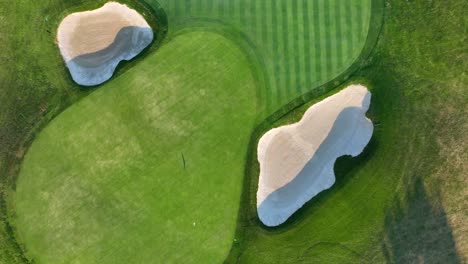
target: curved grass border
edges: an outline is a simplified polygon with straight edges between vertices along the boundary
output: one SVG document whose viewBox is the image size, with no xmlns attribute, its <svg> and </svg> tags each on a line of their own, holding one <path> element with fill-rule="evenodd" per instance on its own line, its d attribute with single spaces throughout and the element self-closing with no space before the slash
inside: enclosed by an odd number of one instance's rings
<svg viewBox="0 0 468 264">
<path fill-rule="evenodd" d="M 253 77 L 255 81 L 256 89 L 256 104 L 257 112 L 263 115 L 266 110 L 266 105 L 263 104 L 264 94 L 269 84 L 269 80 L 267 77 L 266 66 L 264 58 L 264 54 L 249 37 L 245 33 L 229 24 L 218 19 L 194 18 L 190 18 L 181 23 L 177 24 L 176 29 L 167 39 L 168 41 L 177 36 L 194 30 L 210 32 L 218 34 L 226 38 L 238 46 L 246 56 L 249 62 L 250 69 L 253 74 Z M 260 117 L 263 119 L 262 116 L 257 116 L 256 123 Z"/>
<path fill-rule="evenodd" d="M 353 62 L 349 68 L 330 81 L 313 89 L 285 105 L 269 116 L 254 129 L 249 143 L 245 171 L 241 201 L 238 217 L 238 225 L 236 229 L 236 233 L 231 250 L 224 263 L 237 263 L 243 251 L 242 239 L 245 233 L 250 226 L 259 226 L 267 233 L 280 233 L 285 232 L 293 227 L 297 217 L 297 213 L 291 217 L 283 224 L 277 227 L 267 227 L 261 223 L 257 216 L 257 212 L 255 200 L 255 195 L 258 183 L 259 165 L 256 159 L 256 151 L 257 144 L 261 136 L 275 125 L 281 119 L 306 104 L 316 102 L 322 99 L 336 88 L 342 86 L 352 78 L 354 73 L 364 68 L 368 65 L 368 61 L 373 53 L 377 44 L 383 28 L 385 15 L 385 0 L 372 0 L 371 7 L 371 16 L 369 24 L 369 29 L 365 44 L 358 58 Z"/>
</svg>

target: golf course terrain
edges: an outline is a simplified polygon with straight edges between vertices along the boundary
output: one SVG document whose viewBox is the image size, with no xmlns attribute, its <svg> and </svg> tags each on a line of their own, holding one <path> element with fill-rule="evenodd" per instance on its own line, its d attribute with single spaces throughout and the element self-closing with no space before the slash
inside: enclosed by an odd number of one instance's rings
<svg viewBox="0 0 468 264">
<path fill-rule="evenodd" d="M 202 263 L 209 259 L 216 263 L 222 262 L 227 255 L 234 235 L 242 183 L 245 157 L 255 112 L 255 84 L 246 59 L 239 49 L 223 37 L 213 33 L 196 32 L 178 36 L 152 56 L 146 59 L 112 82 L 67 109 L 50 123 L 38 136 L 27 155 L 17 183 L 17 225 L 20 239 L 24 240 L 32 257 L 41 263 L 69 263 L 74 261 L 85 263 L 128 263 L 134 261 L 142 263 Z M 137 261 L 131 252 L 140 252 Z"/>
<path fill-rule="evenodd" d="M 0 264 L 141 263 L 466 263 L 468 259 L 468 176 L 468 92 L 467 2 L 462 0 L 433 1 L 365 0 L 115 0 L 140 14 L 146 39 L 134 24 L 113 24 L 100 28 L 98 20 L 76 25 L 91 25 L 86 32 L 99 32 L 91 38 L 77 35 L 71 39 L 83 39 L 78 44 L 67 41 L 68 46 L 81 52 L 68 58 L 61 48 L 60 25 L 70 15 L 101 8 L 108 0 L 35 0 L 0 2 L 0 117 Z M 358 84 L 368 89 L 373 98 L 364 104 L 359 116 L 371 131 L 366 141 L 357 152 L 336 151 L 359 156 L 343 156 L 333 161 L 334 185 L 296 206 L 278 226 L 272 227 L 259 219 L 257 195 L 261 173 L 257 150 L 263 136 L 273 129 L 299 123 L 306 113 L 326 98 L 336 98 Z M 77 83 L 69 64 L 77 54 L 91 77 L 101 67 L 110 73 L 96 83 Z M 330 128 L 335 119 L 349 122 L 354 119 L 339 116 L 326 121 L 324 113 L 315 121 Z M 317 130 L 313 123 L 304 135 Z M 290 166 L 285 158 L 279 158 L 278 163 Z M 125 22 L 132 20 L 122 13 L 118 13 Z"/>
</svg>

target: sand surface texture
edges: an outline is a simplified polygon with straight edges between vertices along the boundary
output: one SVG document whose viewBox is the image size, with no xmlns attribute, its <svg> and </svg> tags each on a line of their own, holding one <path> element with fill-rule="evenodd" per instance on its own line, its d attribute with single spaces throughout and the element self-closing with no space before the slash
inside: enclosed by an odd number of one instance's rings
<svg viewBox="0 0 468 264">
<path fill-rule="evenodd" d="M 290 216 L 318 193 L 331 187 L 335 181 L 335 177 L 333 169 L 336 159 L 344 155 L 356 156 L 361 153 L 370 140 L 373 132 L 372 122 L 365 116 L 370 104 L 371 95 L 365 86 L 357 85 L 352 85 L 332 96 L 310 107 L 299 122 L 294 124 L 275 128 L 267 132 L 260 140 L 258 146 L 258 160 L 260 164 L 260 173 L 257 197 L 257 209 L 260 220 L 267 226 L 277 226 L 286 221 Z"/>
<path fill-rule="evenodd" d="M 114 2 L 108 2 L 102 7 L 96 10 L 74 13 L 66 16 L 59 26 L 57 36 L 58 45 L 63 58 L 75 82 L 81 85 L 88 86 L 98 85 L 110 79 L 115 69 L 120 61 L 132 59 L 151 43 L 153 39 L 153 32 L 151 28 L 142 16 L 134 10 L 125 5 Z"/>
</svg>

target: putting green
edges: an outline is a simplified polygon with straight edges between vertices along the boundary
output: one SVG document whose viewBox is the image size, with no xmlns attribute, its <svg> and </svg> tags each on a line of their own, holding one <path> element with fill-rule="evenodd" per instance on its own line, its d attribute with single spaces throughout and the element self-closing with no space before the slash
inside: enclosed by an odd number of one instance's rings
<svg viewBox="0 0 468 264">
<path fill-rule="evenodd" d="M 226 258 L 234 238 L 248 143 L 256 112 L 256 89 L 248 60 L 237 46 L 222 36 L 214 33 L 196 32 L 177 36 L 155 53 L 62 113 L 41 132 L 27 153 L 17 182 L 16 203 L 16 224 L 21 242 L 26 246 L 28 257 L 40 263 L 220 263 Z"/>
</svg>

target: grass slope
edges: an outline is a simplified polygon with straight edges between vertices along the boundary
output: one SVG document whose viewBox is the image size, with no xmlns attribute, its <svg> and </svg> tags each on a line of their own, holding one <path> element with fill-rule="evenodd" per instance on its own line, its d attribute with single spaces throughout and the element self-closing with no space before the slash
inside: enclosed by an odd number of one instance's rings
<svg viewBox="0 0 468 264">
<path fill-rule="evenodd" d="M 261 116 L 265 117 L 293 99 L 331 80 L 344 71 L 357 59 L 365 44 L 368 30 L 371 12 L 371 0 L 296 0 L 292 1 L 274 0 L 186 0 L 182 1 L 166 0 L 158 0 L 167 14 L 171 33 L 182 29 L 198 26 L 213 29 L 221 26 L 223 33 L 240 40 L 247 39 L 250 46 L 262 67 L 264 86 L 260 94 Z M 229 33 L 231 29 L 235 29 L 235 33 Z"/>
<path fill-rule="evenodd" d="M 156 53 L 86 98 L 69 108 L 50 123 L 38 136 L 26 156 L 17 182 L 16 207 L 19 236 L 26 246 L 28 255 L 38 263 L 219 263 L 225 259 L 231 245 L 235 229 L 243 176 L 246 150 L 255 115 L 255 84 L 246 58 L 237 47 L 223 37 L 212 33 L 186 33 L 175 38 Z"/>
<path fill-rule="evenodd" d="M 468 79 L 466 74 L 468 50 L 465 46 L 468 4 L 464 1 L 427 2 L 423 1 L 387 1 L 384 29 L 373 55 L 350 80 L 368 85 L 373 94 L 369 115 L 376 125 L 373 138 L 364 153 L 355 159 L 345 157 L 338 160 L 335 166 L 337 181 L 334 187 L 313 199 L 282 227 L 270 229 L 261 226 L 256 216 L 255 205 L 258 167 L 253 151 L 247 178 L 252 180 L 246 186 L 236 244 L 228 261 L 235 263 L 465 263 L 467 259 L 466 226 L 468 206 L 466 202 L 467 192 L 466 162 L 467 158 L 468 95 L 467 91 Z M 305 110 L 314 102 L 310 102 L 273 123 L 264 122 L 254 134 L 251 148 L 255 150 L 255 143 L 265 130 L 287 123 L 297 122 Z"/>
</svg>

